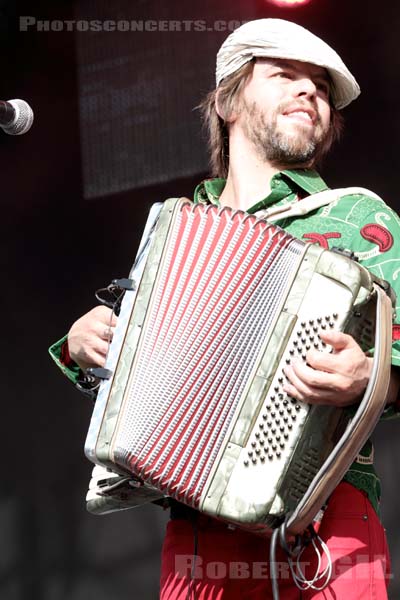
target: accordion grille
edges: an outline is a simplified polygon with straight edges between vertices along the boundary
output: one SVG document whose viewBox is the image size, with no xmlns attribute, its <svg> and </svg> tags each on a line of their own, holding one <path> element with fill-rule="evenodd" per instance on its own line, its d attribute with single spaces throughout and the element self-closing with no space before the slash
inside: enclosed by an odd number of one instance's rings
<svg viewBox="0 0 400 600">
<path fill-rule="evenodd" d="M 169 231 L 129 380 L 114 442 L 114 456 L 117 462 L 170 496 L 196 507 L 216 458 L 224 443 L 248 383 L 253 375 L 269 332 L 280 310 L 292 278 L 301 260 L 304 244 L 279 228 L 246 213 L 186 203 L 181 205 Z"/>
</svg>

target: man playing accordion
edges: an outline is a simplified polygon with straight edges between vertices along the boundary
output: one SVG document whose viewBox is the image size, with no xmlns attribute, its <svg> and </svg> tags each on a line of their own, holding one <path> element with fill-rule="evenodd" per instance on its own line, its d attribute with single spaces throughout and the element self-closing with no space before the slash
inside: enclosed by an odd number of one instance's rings
<svg viewBox="0 0 400 600">
<path fill-rule="evenodd" d="M 201 108 L 208 131 L 213 178 L 200 183 L 194 193 L 194 202 L 229 207 L 253 214 L 268 210 L 282 215 L 274 221 L 296 238 L 328 248 L 339 246 L 354 253 L 359 262 L 380 278 L 387 280 L 399 297 L 400 291 L 397 275 L 400 252 L 400 224 L 397 215 L 373 194 L 349 191 L 327 205 L 315 208 L 302 215 L 292 214 L 292 208 L 299 200 L 329 189 L 314 168 L 338 138 L 342 127 L 341 110 L 360 94 L 358 84 L 335 51 L 320 39 L 296 24 L 276 19 L 261 19 L 243 25 L 227 38 L 217 55 L 216 88 L 203 102 Z M 160 596 L 162 600 L 235 600 L 241 598 L 263 599 L 271 597 L 271 583 L 265 563 L 268 550 L 266 539 L 199 513 L 176 502 L 171 502 L 172 518 L 168 525 L 163 551 Z M 279 584 L 284 600 L 343 598 L 353 599 L 386 598 L 390 564 L 384 531 L 378 516 L 379 483 L 374 470 L 372 446 L 368 441 L 330 498 L 319 528 L 319 536 L 327 545 L 334 568 L 329 583 L 322 592 L 315 584 L 300 591 L 284 568 L 280 574 Z M 292 361 L 286 368 L 285 392 L 297 400 L 312 404 L 346 406 L 358 403 L 371 376 L 372 360 L 349 334 L 328 330 L 320 335 L 332 348 L 331 354 L 309 349 L 305 361 Z M 98 306 L 76 321 L 66 337 L 51 348 L 52 357 L 74 382 L 87 367 L 104 366 L 110 338 L 118 319 L 108 307 Z M 397 413 L 398 369 L 400 362 L 400 325 L 393 326 L 392 373 L 384 414 L 387 418 Z M 313 581 L 315 571 L 326 566 L 316 564 L 315 556 L 307 549 L 302 558 L 305 565 L 304 580 Z M 223 565 L 218 576 L 209 565 Z"/>
</svg>

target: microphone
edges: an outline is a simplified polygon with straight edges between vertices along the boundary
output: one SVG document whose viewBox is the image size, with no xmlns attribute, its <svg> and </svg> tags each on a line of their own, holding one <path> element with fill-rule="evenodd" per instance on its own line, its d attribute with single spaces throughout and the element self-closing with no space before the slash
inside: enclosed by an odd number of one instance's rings
<svg viewBox="0 0 400 600">
<path fill-rule="evenodd" d="M 16 100 L 0 101 L 0 126 L 4 132 L 10 135 L 21 135 L 27 132 L 30 128 L 33 122 L 33 112 L 28 103 L 23 100 L 15 99 Z"/>
</svg>

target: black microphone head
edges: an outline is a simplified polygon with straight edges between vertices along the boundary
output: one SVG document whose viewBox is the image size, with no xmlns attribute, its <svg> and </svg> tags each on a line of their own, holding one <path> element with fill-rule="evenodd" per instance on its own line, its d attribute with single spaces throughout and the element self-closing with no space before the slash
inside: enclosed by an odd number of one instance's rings
<svg viewBox="0 0 400 600">
<path fill-rule="evenodd" d="M 15 113 L 15 117 L 12 123 L 3 128 L 4 132 L 10 135 L 21 135 L 25 133 L 29 130 L 32 125 L 34 116 L 31 108 L 28 103 L 23 100 L 17 99 L 7 101 L 14 107 Z"/>
</svg>

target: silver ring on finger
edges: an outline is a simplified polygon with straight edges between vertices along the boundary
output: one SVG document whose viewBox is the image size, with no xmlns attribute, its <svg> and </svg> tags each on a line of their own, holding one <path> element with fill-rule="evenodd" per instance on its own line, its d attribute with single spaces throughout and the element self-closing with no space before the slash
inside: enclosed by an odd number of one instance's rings
<svg viewBox="0 0 400 600">
<path fill-rule="evenodd" d="M 108 328 L 105 328 L 103 336 L 104 336 L 105 340 L 110 341 L 112 341 L 111 340 L 113 336 L 113 332 L 111 328 L 110 327 L 106 327 Z"/>
</svg>

